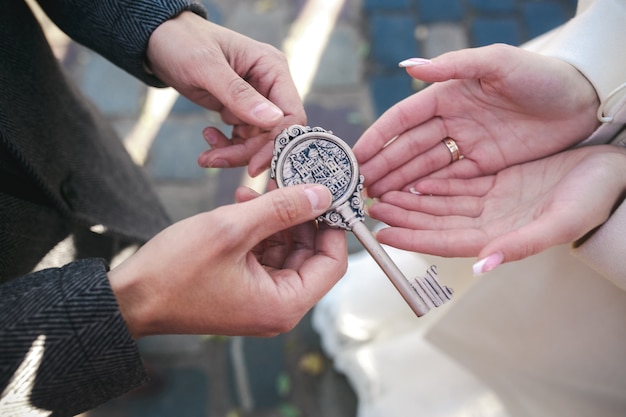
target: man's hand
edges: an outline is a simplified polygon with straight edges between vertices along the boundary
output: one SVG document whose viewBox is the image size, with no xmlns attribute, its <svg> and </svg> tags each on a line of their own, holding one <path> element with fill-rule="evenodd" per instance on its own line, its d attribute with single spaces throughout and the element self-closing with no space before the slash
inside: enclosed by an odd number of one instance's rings
<svg viewBox="0 0 626 417">
<path fill-rule="evenodd" d="M 134 337 L 157 334 L 176 333 L 268 336 L 287 331 L 294 327 L 303 316 L 345 273 L 347 266 L 347 252 L 345 232 L 317 224 L 311 220 L 324 213 L 331 205 L 331 194 L 325 187 L 318 185 L 299 185 L 275 190 L 258 197 L 249 189 L 238 189 L 237 199 L 244 202 L 222 207 L 181 221 L 164 230 L 126 261 L 108 274 L 124 317 Z"/>
<path fill-rule="evenodd" d="M 202 133 L 212 149 L 200 155 L 198 162 L 203 167 L 221 167 L 249 165 L 248 169 L 251 175 L 257 175 L 267 167 L 272 154 L 271 142 L 282 129 L 293 124 L 307 124 L 303 106 L 290 74 L 285 56 L 277 49 L 210 22 L 191 12 L 184 12 L 178 16 L 161 24 L 151 35 L 147 51 L 148 65 L 157 77 L 180 92 L 184 96 L 205 108 L 219 112 L 224 122 L 233 126 L 232 136 L 228 138 L 216 128 L 208 128 Z"/>
</svg>

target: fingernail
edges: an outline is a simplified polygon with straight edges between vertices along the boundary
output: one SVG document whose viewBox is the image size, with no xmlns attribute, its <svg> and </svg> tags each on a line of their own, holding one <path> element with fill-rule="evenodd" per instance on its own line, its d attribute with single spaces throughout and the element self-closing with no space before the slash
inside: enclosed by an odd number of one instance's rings
<svg viewBox="0 0 626 417">
<path fill-rule="evenodd" d="M 412 187 L 409 189 L 410 193 L 417 195 L 421 195 L 423 194 L 418 191 L 413 187 Z"/>
<path fill-rule="evenodd" d="M 218 138 L 217 137 L 214 133 L 212 129 L 207 129 L 202 132 L 202 133 L 207 142 L 211 147 L 215 146 L 218 142 Z"/>
<path fill-rule="evenodd" d="M 272 104 L 267 102 L 264 102 L 259 104 L 253 109 L 253 113 L 259 118 L 267 121 L 271 121 L 276 120 L 283 117 L 284 115 L 282 111 L 279 108 Z"/>
<path fill-rule="evenodd" d="M 221 159 L 215 159 L 217 160 L 210 161 L 207 165 L 206 167 L 209 168 L 227 168 L 229 167 L 229 163 L 225 160 Z"/>
<path fill-rule="evenodd" d="M 430 64 L 432 60 L 421 58 L 412 58 L 401 61 L 398 65 L 398 66 L 403 68 L 423 65 Z"/>
<path fill-rule="evenodd" d="M 326 187 L 321 185 L 314 185 L 305 188 L 304 191 L 310 203 L 313 210 L 317 210 L 324 209 L 328 208 L 330 201 L 330 193 Z"/>
<path fill-rule="evenodd" d="M 503 253 L 497 252 L 482 259 L 477 262 L 473 265 L 473 270 L 474 276 L 479 276 L 483 274 L 493 270 L 503 262 Z"/>
</svg>

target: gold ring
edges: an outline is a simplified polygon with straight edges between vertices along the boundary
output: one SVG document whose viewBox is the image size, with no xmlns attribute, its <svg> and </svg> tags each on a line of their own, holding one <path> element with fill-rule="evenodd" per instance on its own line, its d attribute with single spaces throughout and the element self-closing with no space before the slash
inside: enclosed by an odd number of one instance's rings
<svg viewBox="0 0 626 417">
<path fill-rule="evenodd" d="M 445 137 L 442 142 L 446 145 L 446 146 L 450 152 L 451 156 L 451 162 L 454 162 L 458 160 L 463 158 L 460 153 L 460 151 L 456 143 L 452 138 L 448 137 Z"/>
</svg>

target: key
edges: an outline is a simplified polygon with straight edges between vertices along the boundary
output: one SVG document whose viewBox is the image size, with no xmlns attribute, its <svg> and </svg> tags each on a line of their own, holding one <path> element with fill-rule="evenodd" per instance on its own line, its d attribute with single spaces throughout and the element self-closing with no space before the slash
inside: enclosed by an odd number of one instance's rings
<svg viewBox="0 0 626 417">
<path fill-rule="evenodd" d="M 271 177 L 276 180 L 278 187 L 309 183 L 324 184 L 331 192 L 333 200 L 330 210 L 318 218 L 331 226 L 351 231 L 380 267 L 415 314 L 420 317 L 433 308 L 441 306 L 453 297 L 453 290 L 439 283 L 435 265 L 426 270 L 426 275 L 408 280 L 365 225 L 362 192 L 364 178 L 359 172 L 357 161 L 349 146 L 330 131 L 317 127 L 294 125 L 282 131 L 276 138 L 271 165 Z"/>
</svg>

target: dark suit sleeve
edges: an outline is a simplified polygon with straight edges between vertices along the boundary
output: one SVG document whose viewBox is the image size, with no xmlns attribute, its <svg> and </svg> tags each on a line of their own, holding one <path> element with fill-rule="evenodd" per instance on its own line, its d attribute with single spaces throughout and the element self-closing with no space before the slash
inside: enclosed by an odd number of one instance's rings
<svg viewBox="0 0 626 417">
<path fill-rule="evenodd" d="M 136 346 L 127 329 L 108 281 L 106 264 L 98 259 L 87 259 L 71 263 L 61 268 L 48 269 L 8 282 L 0 287 L 0 392 L 0 416 L 13 410 L 14 415 L 29 415 L 32 409 L 53 411 L 52 416 L 74 415 L 97 406 L 140 385 L 147 380 Z M 14 383 L 22 380 L 19 386 Z"/>
<path fill-rule="evenodd" d="M 193 0 L 40 0 L 39 3 L 49 17 L 71 38 L 97 52 L 112 62 L 143 81 L 151 85 L 162 86 L 162 82 L 145 71 L 144 61 L 148 40 L 152 32 L 163 22 L 187 10 L 192 11 L 204 17 L 207 11 Z"/>
</svg>

